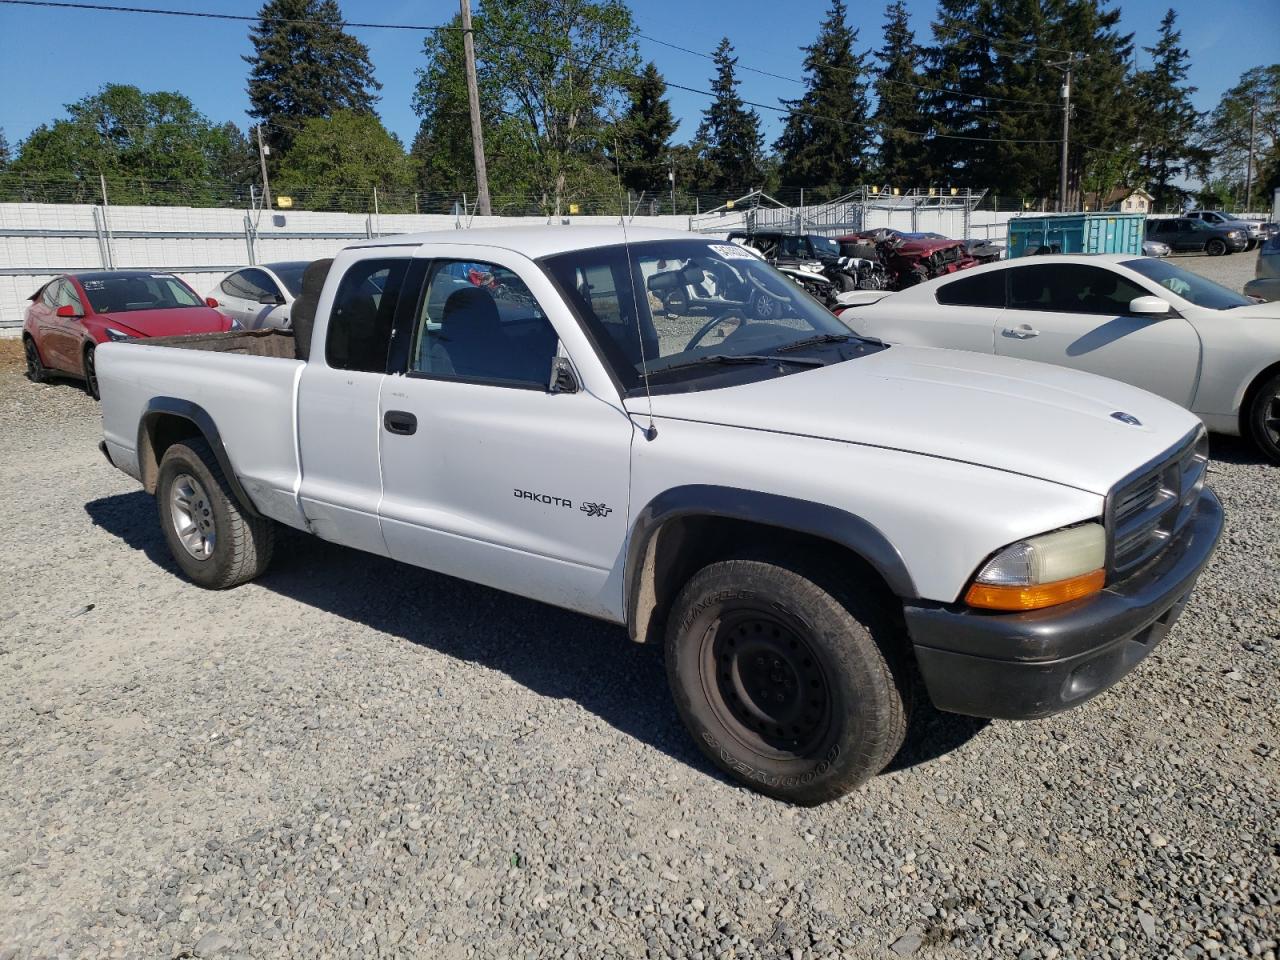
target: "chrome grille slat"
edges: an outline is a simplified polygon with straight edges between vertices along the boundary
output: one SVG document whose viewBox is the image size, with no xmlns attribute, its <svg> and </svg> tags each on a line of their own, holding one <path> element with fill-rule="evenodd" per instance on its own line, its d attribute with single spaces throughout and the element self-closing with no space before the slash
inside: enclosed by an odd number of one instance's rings
<svg viewBox="0 0 1280 960">
<path fill-rule="evenodd" d="M 1110 575 L 1112 580 L 1126 576 L 1156 557 L 1189 520 L 1207 471 L 1207 438 L 1202 430 L 1193 437 L 1123 482 L 1109 497 L 1108 520 L 1111 543 Z"/>
</svg>

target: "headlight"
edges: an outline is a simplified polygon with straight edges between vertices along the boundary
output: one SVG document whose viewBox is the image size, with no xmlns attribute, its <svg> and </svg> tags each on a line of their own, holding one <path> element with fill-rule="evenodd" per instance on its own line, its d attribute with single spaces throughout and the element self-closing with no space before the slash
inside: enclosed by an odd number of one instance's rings
<svg viewBox="0 0 1280 960">
<path fill-rule="evenodd" d="M 111 341 L 117 341 L 129 339 L 135 336 L 134 334 L 124 332 L 114 328 L 107 327 L 105 332 Z"/>
<path fill-rule="evenodd" d="M 1228 233 L 1228 237 L 1238 238 L 1241 236 L 1241 232 L 1238 230 L 1233 230 Z"/>
<path fill-rule="evenodd" d="M 1065 602 L 1099 592 L 1105 583 L 1106 534 L 1102 523 L 1092 522 L 1027 539 L 1006 547 L 985 563 L 974 578 L 965 596 L 965 603 L 973 607 L 998 610 L 1033 610 Z"/>
</svg>

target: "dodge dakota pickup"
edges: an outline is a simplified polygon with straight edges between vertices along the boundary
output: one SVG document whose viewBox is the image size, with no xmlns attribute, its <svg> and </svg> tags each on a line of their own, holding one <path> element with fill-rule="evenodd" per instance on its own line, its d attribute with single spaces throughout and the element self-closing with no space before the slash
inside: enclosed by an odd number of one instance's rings
<svg viewBox="0 0 1280 960">
<path fill-rule="evenodd" d="M 363 242 L 309 268 L 292 329 L 104 343 L 97 356 L 106 457 L 155 495 L 163 533 L 181 571 L 204 588 L 234 588 L 266 570 L 277 525 L 625 625 L 634 641 L 662 643 L 676 708 L 710 762 L 751 787 L 785 800 L 809 805 L 837 798 L 883 769 L 903 744 L 914 690 L 943 710 L 991 718 L 1038 718 L 1081 704 L 1127 674 L 1174 625 L 1221 532 L 1222 508 L 1205 483 L 1208 452 L 1204 429 L 1189 411 L 1137 388 L 1070 369 L 972 353 L 900 346 L 860 337 L 764 262 L 731 243 L 681 233 L 633 228 L 541 227 L 398 236 Z"/>
</svg>

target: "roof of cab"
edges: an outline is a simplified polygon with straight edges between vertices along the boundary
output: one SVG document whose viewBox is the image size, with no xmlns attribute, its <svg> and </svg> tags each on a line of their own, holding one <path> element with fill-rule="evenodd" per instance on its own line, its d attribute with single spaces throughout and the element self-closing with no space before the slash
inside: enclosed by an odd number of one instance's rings
<svg viewBox="0 0 1280 960">
<path fill-rule="evenodd" d="M 430 244 L 472 245 L 513 251 L 534 259 L 571 251 L 649 241 L 689 239 L 715 240 L 720 238 L 701 234 L 644 227 L 628 227 L 624 230 L 621 226 L 534 225 L 530 226 L 443 230 L 424 233 L 386 236 L 352 245 L 361 248 L 373 246 L 418 246 Z"/>
</svg>

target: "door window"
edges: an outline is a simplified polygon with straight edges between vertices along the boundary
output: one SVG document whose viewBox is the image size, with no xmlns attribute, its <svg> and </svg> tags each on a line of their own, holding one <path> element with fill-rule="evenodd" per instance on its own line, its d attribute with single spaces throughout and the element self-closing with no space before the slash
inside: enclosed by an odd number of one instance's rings
<svg viewBox="0 0 1280 960">
<path fill-rule="evenodd" d="M 513 271 L 493 263 L 466 261 L 440 261 L 434 269 L 420 307 L 409 373 L 436 378 L 544 389 L 548 386 L 558 339 L 553 327 L 523 281 Z M 603 277 L 596 277 L 599 287 L 587 290 L 593 300 L 617 302 L 616 292 L 604 288 Z"/>
<path fill-rule="evenodd" d="M 1128 279 L 1100 267 L 1070 264 L 1047 264 L 1013 269 L 1010 276 L 1010 307 L 1014 309 L 1109 315 L 1127 315 L 1129 302 L 1148 293 Z"/>
<path fill-rule="evenodd" d="M 1007 271 L 997 270 L 967 277 L 941 286 L 936 293 L 937 303 L 947 305 L 1004 308 L 1006 299 L 1005 290 L 1005 279 Z"/>
<path fill-rule="evenodd" d="M 345 273 L 334 296 L 326 340 L 326 361 L 331 368 L 380 373 L 385 372 L 394 318 L 409 260 L 400 259 L 370 259 L 357 261 Z"/>
<path fill-rule="evenodd" d="M 84 311 L 82 303 L 72 284 L 64 279 L 56 282 L 54 296 L 54 308 L 66 305 L 72 306 L 78 314 L 83 315 Z"/>
</svg>

